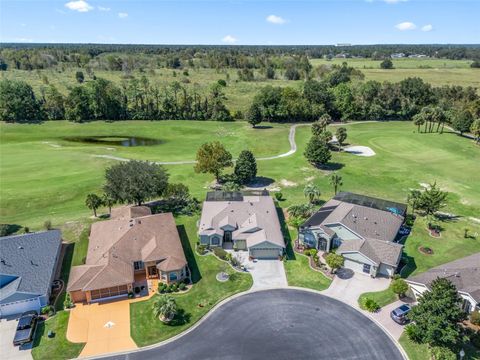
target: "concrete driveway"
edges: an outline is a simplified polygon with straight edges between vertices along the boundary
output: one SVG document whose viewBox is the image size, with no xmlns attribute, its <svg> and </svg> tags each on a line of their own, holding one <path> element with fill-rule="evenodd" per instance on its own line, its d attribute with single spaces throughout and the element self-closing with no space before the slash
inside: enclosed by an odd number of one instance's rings
<svg viewBox="0 0 480 360">
<path fill-rule="evenodd" d="M 351 307 L 334 299 L 311 292 L 289 289 L 277 289 L 256 292 L 241 296 L 224 304 L 209 316 L 197 328 L 178 339 L 161 346 L 109 357 L 108 359 L 149 360 L 179 360 L 188 359 L 205 360 L 209 359 L 252 360 L 276 359 L 281 360 L 300 359 L 304 360 L 317 359 L 342 360 L 346 359 L 365 360 L 403 360 L 402 354 L 395 344 L 376 323 Z"/>
<path fill-rule="evenodd" d="M 16 319 L 10 320 L 2 319 L 0 322 L 0 360 L 32 360 L 31 351 L 31 344 L 26 345 L 21 348 L 13 346 L 13 340 L 18 321 Z"/>
<path fill-rule="evenodd" d="M 346 303 L 358 309 L 359 307 L 357 300 L 362 293 L 385 290 L 390 284 L 391 280 L 387 278 L 372 278 L 368 275 L 357 273 L 347 269 L 341 269 L 335 278 L 329 288 L 322 292 L 324 294 Z"/>
<path fill-rule="evenodd" d="M 369 315 L 378 322 L 389 332 L 391 336 L 397 340 L 399 339 L 401 335 L 404 330 L 404 326 L 400 325 L 393 321 L 390 317 L 390 312 L 394 309 L 404 304 L 405 302 L 399 300 L 392 303 L 381 308 L 379 312 L 375 313 L 370 313 Z"/>
<path fill-rule="evenodd" d="M 229 251 L 248 271 L 252 275 L 253 281 L 252 289 L 263 289 L 283 287 L 287 287 L 288 285 L 283 262 L 279 260 L 249 260 L 249 256 L 248 251 Z"/>
</svg>

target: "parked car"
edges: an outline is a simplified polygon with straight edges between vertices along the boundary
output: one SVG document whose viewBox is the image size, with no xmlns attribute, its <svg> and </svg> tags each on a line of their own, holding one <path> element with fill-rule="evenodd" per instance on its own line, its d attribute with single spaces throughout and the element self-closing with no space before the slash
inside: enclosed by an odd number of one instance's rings
<svg viewBox="0 0 480 360">
<path fill-rule="evenodd" d="M 30 312 L 23 313 L 19 320 L 13 341 L 13 346 L 19 346 L 31 342 L 33 339 L 38 320 L 38 313 L 35 311 L 28 311 Z"/>
<path fill-rule="evenodd" d="M 406 304 L 404 304 L 391 311 L 390 316 L 392 320 L 401 325 L 403 325 L 410 321 L 409 320 L 406 315 L 411 311 L 411 307 Z"/>
</svg>

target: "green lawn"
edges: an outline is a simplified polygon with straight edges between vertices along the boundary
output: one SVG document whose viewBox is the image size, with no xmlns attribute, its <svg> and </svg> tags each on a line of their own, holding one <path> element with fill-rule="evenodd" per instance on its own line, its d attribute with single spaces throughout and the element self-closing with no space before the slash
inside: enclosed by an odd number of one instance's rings
<svg viewBox="0 0 480 360">
<path fill-rule="evenodd" d="M 218 302 L 236 293 L 248 290 L 252 284 L 252 279 L 250 275 L 237 273 L 213 256 L 198 256 L 194 250 L 197 241 L 196 230 L 196 217 L 183 217 L 178 220 L 179 230 L 192 274 L 194 284 L 191 290 L 184 294 L 173 294 L 181 312 L 168 326 L 153 316 L 152 305 L 156 296 L 146 301 L 134 303 L 130 305 L 131 319 L 131 331 L 132 337 L 138 346 L 146 346 L 169 338 L 183 331 L 191 326 L 207 313 Z M 230 280 L 224 283 L 218 282 L 215 277 L 221 271 L 226 268 L 231 275 Z"/>
<path fill-rule="evenodd" d="M 32 355 L 35 360 L 56 359 L 72 359 L 78 357 L 84 346 L 84 344 L 72 343 L 66 339 L 66 331 L 68 323 L 69 315 L 68 311 L 60 311 L 55 316 L 48 320 L 39 324 L 36 335 L 32 351 Z M 52 338 L 48 338 L 48 333 L 51 329 L 56 335 Z"/>
<path fill-rule="evenodd" d="M 390 287 L 382 291 L 376 292 L 368 292 L 361 294 L 358 300 L 359 305 L 363 308 L 362 306 L 364 299 L 368 298 L 372 299 L 377 302 L 377 304 L 381 307 L 385 306 L 397 300 L 398 296 L 392 291 Z"/>
<path fill-rule="evenodd" d="M 288 260 L 284 261 L 284 265 L 286 273 L 289 286 L 295 286 L 309 288 L 320 291 L 324 290 L 330 286 L 331 280 L 321 273 L 310 268 L 307 257 L 303 255 L 299 254 L 295 254 L 295 260 Z"/>
</svg>

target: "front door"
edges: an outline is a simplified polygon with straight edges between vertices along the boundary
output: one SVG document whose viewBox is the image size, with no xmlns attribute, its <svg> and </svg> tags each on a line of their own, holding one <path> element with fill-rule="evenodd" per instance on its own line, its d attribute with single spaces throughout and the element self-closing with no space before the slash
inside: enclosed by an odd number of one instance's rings
<svg viewBox="0 0 480 360">
<path fill-rule="evenodd" d="M 319 238 L 318 241 L 318 249 L 322 251 L 326 251 L 327 249 L 327 240 L 323 238 Z"/>
<path fill-rule="evenodd" d="M 148 267 L 148 277 L 150 278 L 154 278 L 158 277 L 158 271 L 156 266 L 152 266 Z"/>
<path fill-rule="evenodd" d="M 229 231 L 225 231 L 224 234 L 224 241 L 227 242 L 231 242 L 232 240 L 232 233 Z"/>
</svg>

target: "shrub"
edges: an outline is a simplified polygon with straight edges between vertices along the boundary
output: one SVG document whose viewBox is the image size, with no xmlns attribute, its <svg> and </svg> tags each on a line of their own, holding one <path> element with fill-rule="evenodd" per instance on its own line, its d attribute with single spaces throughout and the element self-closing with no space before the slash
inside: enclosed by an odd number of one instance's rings
<svg viewBox="0 0 480 360">
<path fill-rule="evenodd" d="M 131 292 L 128 292 L 128 298 L 131 298 L 129 299 L 134 298 L 134 296 L 133 292 L 129 291 Z"/>
<path fill-rule="evenodd" d="M 217 82 L 220 86 L 225 87 L 227 86 L 227 84 L 225 80 L 223 79 L 219 79 Z"/>
<path fill-rule="evenodd" d="M 178 287 L 180 289 L 178 290 L 184 291 L 186 289 L 186 285 L 183 281 L 182 283 L 180 283 Z"/>
<path fill-rule="evenodd" d="M 470 322 L 475 325 L 480 326 L 480 311 L 476 310 L 477 311 L 472 312 L 470 316 Z"/>
<path fill-rule="evenodd" d="M 390 286 L 391 286 L 392 291 L 400 297 L 403 297 L 408 290 L 408 284 L 402 279 L 397 279 L 393 280 Z"/>
<path fill-rule="evenodd" d="M 220 247 L 215 247 L 213 250 L 215 255 L 219 258 L 223 260 L 226 260 L 227 256 L 227 252 L 223 249 Z"/>
<path fill-rule="evenodd" d="M 431 347 L 430 352 L 432 359 L 437 360 L 455 360 L 457 359 L 456 354 L 449 349 L 445 347 Z"/>
<path fill-rule="evenodd" d="M 178 286 L 176 283 L 171 285 L 171 290 L 174 292 L 178 292 Z"/>
<path fill-rule="evenodd" d="M 275 192 L 274 195 L 276 200 L 278 201 L 282 201 L 283 199 L 283 193 L 281 192 Z"/>
<path fill-rule="evenodd" d="M 69 309 L 73 307 L 74 304 L 73 303 L 71 299 L 70 293 L 67 292 L 64 302 L 64 308 L 65 308 Z"/>
<path fill-rule="evenodd" d="M 51 305 L 47 305 L 43 307 L 42 307 L 40 312 L 41 312 L 42 315 L 49 314 L 52 312 L 53 312 L 53 307 Z"/>
<path fill-rule="evenodd" d="M 225 257 L 225 261 L 226 260 L 231 262 L 233 257 L 232 258 L 232 254 L 228 253 L 227 253 Z"/>
<path fill-rule="evenodd" d="M 201 255 L 205 254 L 206 250 L 206 245 L 198 245 L 197 248 L 198 253 Z"/>
<path fill-rule="evenodd" d="M 234 257 L 231 257 L 230 262 L 232 266 L 236 267 L 240 266 L 240 263 L 238 259 Z"/>
<path fill-rule="evenodd" d="M 158 290 L 157 288 L 158 293 L 164 293 L 166 289 L 167 285 L 163 283 L 160 283 L 158 286 Z"/>
<path fill-rule="evenodd" d="M 380 308 L 380 307 L 376 301 L 370 298 L 366 298 L 363 303 L 363 307 L 368 311 L 373 313 L 374 312 L 378 311 Z"/>
<path fill-rule="evenodd" d="M 46 220 L 44 223 L 44 226 L 45 230 L 51 230 L 52 228 L 52 224 L 50 220 Z"/>
<path fill-rule="evenodd" d="M 477 348 L 480 348 L 480 331 L 478 331 L 471 335 L 470 340 L 473 345 Z"/>
</svg>

